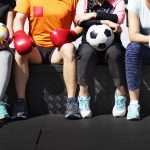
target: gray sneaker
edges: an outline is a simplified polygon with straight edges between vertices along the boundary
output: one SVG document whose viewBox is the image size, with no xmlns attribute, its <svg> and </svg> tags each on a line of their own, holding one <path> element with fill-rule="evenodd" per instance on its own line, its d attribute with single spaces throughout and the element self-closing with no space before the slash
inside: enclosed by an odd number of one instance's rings
<svg viewBox="0 0 150 150">
<path fill-rule="evenodd" d="M 67 101 L 66 107 L 65 118 L 68 119 L 80 119 L 81 117 L 78 104 L 77 100 L 74 98 L 68 98 Z"/>
<path fill-rule="evenodd" d="M 26 119 L 28 117 L 28 113 L 27 108 L 26 100 L 22 98 L 21 98 L 17 100 L 14 107 L 13 108 L 12 116 L 11 119 L 15 120 L 22 119 Z"/>
</svg>

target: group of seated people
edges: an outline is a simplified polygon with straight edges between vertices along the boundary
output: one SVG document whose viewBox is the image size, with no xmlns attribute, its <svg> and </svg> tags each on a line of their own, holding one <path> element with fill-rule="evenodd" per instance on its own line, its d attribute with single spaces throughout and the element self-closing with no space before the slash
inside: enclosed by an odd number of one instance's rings
<svg viewBox="0 0 150 150">
<path fill-rule="evenodd" d="M 108 64 L 109 70 L 116 90 L 114 92 L 115 103 L 111 114 L 115 117 L 122 117 L 126 115 L 127 120 L 140 120 L 140 110 L 139 97 L 142 74 L 142 64 L 149 63 L 150 51 L 150 22 L 148 22 L 150 15 L 150 0 L 128 0 L 128 10 L 129 36 L 130 42 L 126 49 L 123 46 L 120 38 L 121 32 L 121 25 L 124 21 L 126 13 L 125 12 L 125 0 L 56 0 L 46 1 L 36 0 L 32 1 L 26 0 L 13 0 L 6 0 L 4 1 L 0 1 L 0 21 L 6 25 L 9 31 L 9 40 L 0 42 L 0 67 L 1 71 L 0 76 L 0 119 L 26 119 L 28 116 L 27 100 L 25 95 L 26 87 L 29 76 L 29 64 L 63 64 L 63 76 L 67 91 L 66 107 L 65 118 L 70 119 L 88 118 L 92 116 L 90 105 L 91 98 L 88 89 L 88 81 L 93 78 L 95 65 L 102 62 Z M 104 51 L 98 51 L 89 44 L 86 40 L 86 34 L 90 26 L 95 25 L 102 25 L 103 23 L 112 29 L 115 38 L 112 44 Z M 17 95 L 17 99 L 15 104 L 13 107 L 12 116 L 10 117 L 7 111 L 7 101 L 4 99 L 10 76 L 11 68 L 13 66 L 15 84 Z M 81 43 L 77 49 L 72 42 L 82 35 L 82 39 Z M 29 21 L 29 33 L 27 34 L 24 30 L 24 25 L 27 18 Z M 9 47 L 9 45 L 13 40 L 15 48 L 15 53 L 13 53 Z M 130 102 L 128 107 L 126 109 L 127 93 L 129 93 Z M 79 85 L 79 89 L 78 97 L 76 97 L 76 91 L 77 85 Z M 128 91 L 125 90 L 125 81 L 127 80 Z M 73 21 L 75 26 L 71 31 L 70 27 Z M 11 64 L 14 57 L 14 65 Z"/>
</svg>

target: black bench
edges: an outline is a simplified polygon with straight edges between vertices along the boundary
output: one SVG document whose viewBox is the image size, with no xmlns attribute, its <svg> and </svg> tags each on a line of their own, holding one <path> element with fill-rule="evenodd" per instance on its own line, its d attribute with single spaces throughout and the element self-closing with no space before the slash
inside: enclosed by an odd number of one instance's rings
<svg viewBox="0 0 150 150">
<path fill-rule="evenodd" d="M 28 83 L 26 94 L 27 95 L 29 112 L 31 116 L 37 116 L 49 113 L 56 114 L 63 114 L 65 110 L 66 93 L 66 89 L 64 83 L 62 71 L 62 65 L 31 65 L 30 68 L 30 77 Z M 94 115 L 106 114 L 110 114 L 112 110 L 114 102 L 114 94 L 115 88 L 113 85 L 113 83 L 109 73 L 108 67 L 105 65 L 98 65 L 100 66 L 96 66 L 95 76 L 93 80 L 90 80 L 89 87 L 89 91 L 91 94 L 92 99 L 91 104 L 92 111 Z M 145 66 L 144 69 L 144 74 L 142 87 L 141 96 L 140 102 L 142 106 L 142 112 L 148 114 L 146 113 L 150 113 L 150 66 Z M 13 105 L 16 99 L 16 94 L 13 77 L 12 75 L 11 77 L 7 92 L 9 102 L 11 106 Z"/>
</svg>

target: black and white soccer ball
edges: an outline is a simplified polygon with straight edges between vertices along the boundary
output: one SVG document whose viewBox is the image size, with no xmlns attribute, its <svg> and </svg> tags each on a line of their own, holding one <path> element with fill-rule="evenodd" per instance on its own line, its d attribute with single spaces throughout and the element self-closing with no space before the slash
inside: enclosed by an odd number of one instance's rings
<svg viewBox="0 0 150 150">
<path fill-rule="evenodd" d="M 114 39 L 114 34 L 109 26 L 105 25 L 92 25 L 88 30 L 86 35 L 86 39 L 89 44 L 95 49 L 98 51 L 103 51 L 107 49 L 112 43 Z"/>
</svg>

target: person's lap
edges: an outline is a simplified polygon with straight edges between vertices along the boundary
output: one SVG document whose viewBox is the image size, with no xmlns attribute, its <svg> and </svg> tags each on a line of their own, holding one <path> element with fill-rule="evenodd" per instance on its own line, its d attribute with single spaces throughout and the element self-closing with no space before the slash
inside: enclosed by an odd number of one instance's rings
<svg viewBox="0 0 150 150">
<path fill-rule="evenodd" d="M 49 56 L 46 58 L 46 56 L 42 56 L 42 55 L 47 55 L 47 54 L 43 54 L 40 52 L 41 50 L 39 50 L 39 47 L 37 46 L 37 47 L 32 47 L 32 51 L 30 53 L 23 56 L 23 57 L 26 57 L 28 59 L 29 64 L 45 64 L 46 63 L 46 64 L 62 64 L 63 61 L 63 50 L 64 49 L 63 46 L 61 48 L 56 47 L 56 48 L 52 49 L 51 48 L 48 48 L 49 51 L 46 52 L 50 54 L 48 54 Z M 48 59 L 48 60 L 44 60 L 44 62 L 43 62 L 43 59 Z M 16 55 L 19 55 L 20 56 L 16 51 Z M 43 48 L 44 51 L 44 48 Z M 45 58 L 42 58 L 45 57 Z M 53 51 L 51 52 L 51 51 Z M 22 57 L 22 56 L 21 56 Z"/>
</svg>

